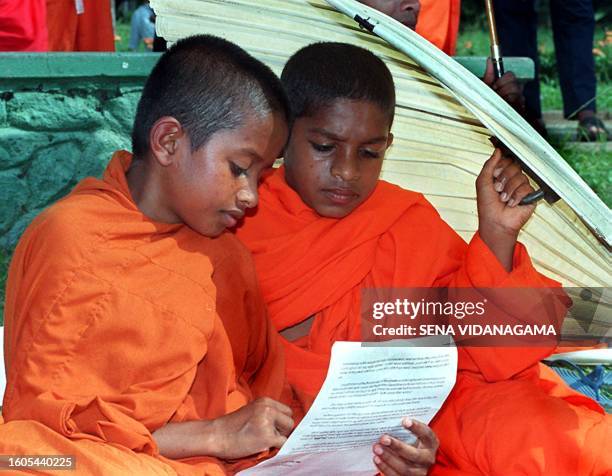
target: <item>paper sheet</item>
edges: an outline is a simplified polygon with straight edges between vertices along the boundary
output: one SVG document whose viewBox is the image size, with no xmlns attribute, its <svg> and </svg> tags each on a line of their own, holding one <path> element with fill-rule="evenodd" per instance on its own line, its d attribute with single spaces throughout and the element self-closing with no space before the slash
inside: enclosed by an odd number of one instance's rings
<svg viewBox="0 0 612 476">
<path fill-rule="evenodd" d="M 405 340 L 400 345 L 364 346 L 358 342 L 336 342 L 333 347 L 329 371 L 324 384 L 310 410 L 275 457 L 238 474 L 245 476 L 304 475 L 372 475 L 376 473 L 373 463 L 372 446 L 384 432 L 408 442 L 414 441 L 413 435 L 401 426 L 401 419 L 406 416 L 428 423 L 439 409 L 455 384 L 457 365 L 457 353 L 455 347 L 407 347 Z"/>
</svg>

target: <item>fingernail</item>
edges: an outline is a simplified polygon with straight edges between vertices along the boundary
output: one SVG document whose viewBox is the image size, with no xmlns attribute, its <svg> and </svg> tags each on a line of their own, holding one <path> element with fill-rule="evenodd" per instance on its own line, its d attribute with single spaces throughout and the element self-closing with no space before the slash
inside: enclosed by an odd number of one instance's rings
<svg viewBox="0 0 612 476">
<path fill-rule="evenodd" d="M 374 463 L 378 465 L 379 464 L 381 463 L 381 459 L 377 456 L 375 456 L 373 460 L 374 460 Z"/>
<path fill-rule="evenodd" d="M 381 443 L 386 446 L 389 446 L 391 443 L 391 438 L 386 435 L 381 438 Z"/>
<path fill-rule="evenodd" d="M 515 203 L 516 203 L 514 199 L 512 199 L 508 202 L 508 206 L 511 207 L 513 207 Z"/>
<path fill-rule="evenodd" d="M 383 448 L 377 445 L 375 445 L 374 448 L 374 453 L 378 455 L 382 455 L 384 452 Z"/>
<path fill-rule="evenodd" d="M 501 200 L 504 202 L 506 202 L 508 198 L 508 194 L 505 192 L 501 194 Z"/>
<path fill-rule="evenodd" d="M 503 190 L 504 184 L 501 182 L 496 182 L 494 187 L 497 192 L 501 192 Z"/>
<path fill-rule="evenodd" d="M 501 167 L 497 167 L 493 172 L 493 176 L 496 178 L 500 175 L 503 170 L 503 168 Z"/>
<path fill-rule="evenodd" d="M 411 419 L 406 417 L 403 421 L 403 426 L 406 428 L 408 428 L 412 426 L 412 421 Z"/>
</svg>

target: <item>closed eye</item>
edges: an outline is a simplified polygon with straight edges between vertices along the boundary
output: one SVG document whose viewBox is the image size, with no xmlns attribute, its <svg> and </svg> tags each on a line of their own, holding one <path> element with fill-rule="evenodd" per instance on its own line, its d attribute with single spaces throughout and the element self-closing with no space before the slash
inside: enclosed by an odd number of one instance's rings
<svg viewBox="0 0 612 476">
<path fill-rule="evenodd" d="M 332 144 L 321 144 L 314 142 L 311 141 L 310 143 L 314 150 L 318 152 L 324 153 L 331 152 L 336 147 Z"/>
<path fill-rule="evenodd" d="M 363 149 L 361 153 L 363 153 L 361 154 L 367 158 L 376 159 L 377 159 L 381 157 L 381 153 L 379 152 L 366 149 Z"/>
<path fill-rule="evenodd" d="M 233 162 L 230 162 L 230 168 L 231 172 L 235 177 L 246 176 L 248 171 L 249 170 L 240 167 Z"/>
</svg>

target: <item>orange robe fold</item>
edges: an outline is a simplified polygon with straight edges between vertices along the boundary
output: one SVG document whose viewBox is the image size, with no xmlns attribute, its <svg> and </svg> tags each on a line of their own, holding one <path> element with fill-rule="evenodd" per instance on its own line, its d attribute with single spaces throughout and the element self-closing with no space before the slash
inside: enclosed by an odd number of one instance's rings
<svg viewBox="0 0 612 476">
<path fill-rule="evenodd" d="M 48 50 L 45 0 L 5 0 L 0 3 L 0 52 L 13 52 L 24 51 L 33 52 L 43 52 Z"/>
<path fill-rule="evenodd" d="M 459 27 L 460 15 L 460 0 L 420 0 L 421 6 L 416 26 L 415 31 L 449 55 L 454 55 L 455 53 Z"/>
<path fill-rule="evenodd" d="M 5 356 L 8 380 L 3 409 L 5 424 L 0 426 L 0 454 L 76 454 L 79 471 L 88 474 L 225 474 L 232 466 L 208 456 L 173 462 L 160 456 L 151 433 L 167 423 L 220 417 L 263 395 L 278 399 L 284 383 L 284 361 L 275 331 L 269 323 L 248 251 L 229 233 L 210 240 L 184 225 L 154 223 L 140 212 L 131 198 L 124 173 L 132 158 L 127 152 L 118 152 L 110 163 L 103 180 L 84 179 L 71 194 L 39 215 L 24 234 L 14 254 L 9 273 L 5 313 Z"/>
<path fill-rule="evenodd" d="M 114 34 L 110 0 L 83 0 L 83 12 L 77 12 L 75 0 L 46 0 L 47 16 L 48 40 L 49 51 L 68 51 L 94 52 L 115 51 Z"/>
<path fill-rule="evenodd" d="M 371 197 L 347 217 L 338 219 L 320 217 L 287 185 L 282 167 L 266 178 L 260 187 L 260 204 L 254 216 L 247 218 L 236 234 L 252 251 L 262 291 L 274 325 L 280 331 L 315 316 L 309 335 L 293 343 L 284 340 L 288 378 L 298 398 L 306 408 L 320 388 L 326 374 L 332 343 L 338 340 L 361 340 L 360 319 L 361 288 L 454 286 L 459 287 L 557 287 L 557 283 L 539 274 L 533 267 L 524 246 L 517 244 L 514 256 L 513 271 L 508 274 L 478 235 L 468 245 L 445 223 L 423 196 L 380 180 Z M 598 452 L 604 444 L 610 421 L 594 401 L 572 390 L 537 363 L 554 348 L 491 348 L 461 347 L 459 351 L 459 371 L 455 389 L 432 424 L 441 442 L 434 474 L 591 474 L 602 461 Z M 526 404 L 531 419 L 516 422 L 517 407 Z M 511 440 L 507 435 L 514 435 L 515 441 L 503 456 L 495 447 Z M 493 425 L 488 413 L 497 416 L 496 431 L 483 432 L 487 424 Z M 514 389 L 519 396 L 507 412 L 503 410 Z M 519 460 L 530 472 L 511 472 Z M 584 471 L 559 471 L 570 463 Z M 517 438 L 527 431 L 531 433 L 522 446 Z M 547 421 L 557 422 L 552 426 L 536 426 Z M 533 406 L 536 394 L 543 404 Z M 481 448 L 486 443 L 491 445 L 491 452 Z M 476 394 L 480 405 L 472 405 Z"/>
</svg>

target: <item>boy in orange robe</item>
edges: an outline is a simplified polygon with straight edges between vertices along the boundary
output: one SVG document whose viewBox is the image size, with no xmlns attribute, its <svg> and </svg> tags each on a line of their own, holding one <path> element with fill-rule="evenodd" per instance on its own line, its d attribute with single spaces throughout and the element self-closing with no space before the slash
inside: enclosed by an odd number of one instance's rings
<svg viewBox="0 0 612 476">
<path fill-rule="evenodd" d="M 267 318 L 248 251 L 226 230 L 257 202 L 257 182 L 262 171 L 270 167 L 286 142 L 288 109 L 280 82 L 271 70 L 228 41 L 208 36 L 197 36 L 180 41 L 158 61 L 146 83 L 134 123 L 133 154 L 123 151 L 115 153 L 102 179 L 86 178 L 67 196 L 37 217 L 20 240 L 10 267 L 5 312 L 5 356 L 8 381 L 2 411 L 5 423 L 0 426 L 0 455 L 75 455 L 78 474 L 141 474 L 220 475 L 248 465 L 282 443 L 293 426 L 290 408 L 278 402 L 285 379 L 282 349 Z"/>
<path fill-rule="evenodd" d="M 416 32 L 449 55 L 455 54 L 460 18 L 460 0 L 358 0 L 362 3 L 383 12 Z"/>
<path fill-rule="evenodd" d="M 517 241 L 518 232 L 534 211 L 534 206 L 516 206 L 532 189 L 519 167 L 498 151 L 486 162 L 477 180 L 479 230 L 467 245 L 442 219 L 422 195 L 379 180 L 383 157 L 393 138 L 390 131 L 395 107 L 394 81 L 384 63 L 366 50 L 345 44 L 321 43 L 303 48 L 288 61 L 281 78 L 289 96 L 294 121 L 283 167 L 266 177 L 260 188 L 260 204 L 254 216 L 247 218 L 236 234 L 252 250 L 262 292 L 274 324 L 284 338 L 289 382 L 306 408 L 318 392 L 326 374 L 332 342 L 340 340 L 361 340 L 361 292 L 363 288 L 416 287 L 555 287 L 559 285 L 535 271 L 525 248 Z M 568 475 L 608 474 L 612 466 L 606 446 L 610 433 L 610 419 L 594 401 L 572 390 L 538 362 L 553 351 L 553 347 L 492 348 L 461 347 L 456 387 L 431 425 L 441 443 L 431 475 L 483 474 Z M 402 474 L 392 468 L 395 456 L 387 450 L 388 439 L 373 447 L 384 474 Z M 421 457 L 436 451 L 436 446 L 420 441 Z"/>
</svg>

